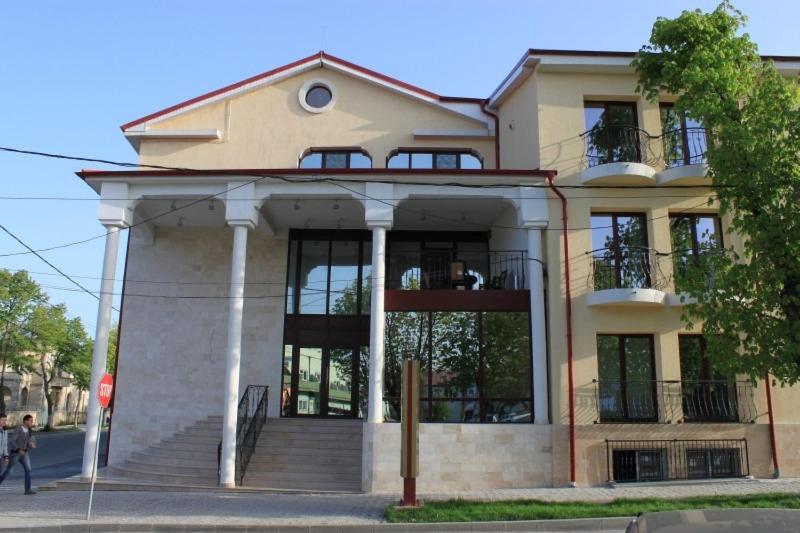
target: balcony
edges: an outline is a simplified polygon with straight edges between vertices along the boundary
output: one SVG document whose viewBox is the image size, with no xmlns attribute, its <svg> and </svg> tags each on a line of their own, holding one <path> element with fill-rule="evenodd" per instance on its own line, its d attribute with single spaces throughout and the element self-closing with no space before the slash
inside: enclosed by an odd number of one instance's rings
<svg viewBox="0 0 800 533">
<path fill-rule="evenodd" d="M 581 172 L 581 183 L 596 185 L 654 185 L 656 171 L 653 167 L 657 159 L 652 149 L 652 136 L 637 127 L 628 125 L 609 125 L 607 126 L 597 126 L 581 134 L 585 144 L 584 163 L 587 168 Z"/>
<path fill-rule="evenodd" d="M 701 185 L 710 184 L 710 179 L 706 176 L 708 168 L 706 157 L 707 141 L 706 130 L 702 128 L 682 128 L 665 132 L 661 138 L 666 169 L 656 175 L 656 182 L 660 185 Z"/>
<path fill-rule="evenodd" d="M 393 290 L 443 290 L 518 290 L 527 288 L 526 273 L 527 253 L 522 251 L 455 252 L 449 249 L 443 250 L 428 250 L 412 253 L 390 252 L 387 259 L 386 289 Z"/>
<path fill-rule="evenodd" d="M 757 415 L 753 395 L 753 390 L 751 381 L 699 380 L 694 381 L 616 380 L 593 380 L 596 388 L 596 404 L 598 416 L 596 423 L 752 423 Z"/>
<path fill-rule="evenodd" d="M 588 253 L 591 258 L 591 266 L 588 284 L 591 291 L 587 297 L 587 305 L 592 306 L 662 306 L 666 300 L 666 295 L 663 291 L 668 281 L 659 267 L 664 255 L 646 247 L 632 246 L 615 246 L 594 250 Z"/>
</svg>

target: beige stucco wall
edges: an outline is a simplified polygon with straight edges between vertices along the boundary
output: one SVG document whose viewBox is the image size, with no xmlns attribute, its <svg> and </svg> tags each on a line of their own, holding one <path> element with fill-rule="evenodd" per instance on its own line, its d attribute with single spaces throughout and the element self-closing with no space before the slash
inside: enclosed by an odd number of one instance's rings
<svg viewBox="0 0 800 533">
<path fill-rule="evenodd" d="M 646 215 L 649 246 L 661 252 L 671 252 L 669 214 L 679 212 L 714 213 L 717 207 L 707 205 L 708 190 L 683 190 L 654 188 L 631 190 L 611 189 L 561 189 L 568 198 L 569 238 L 569 264 L 571 281 L 575 395 L 577 483 L 593 484 L 605 481 L 606 460 L 595 451 L 604 446 L 604 439 L 715 438 L 721 435 L 738 435 L 748 439 L 752 474 L 767 478 L 772 472 L 764 382 L 753 390 L 756 424 L 615 425 L 595 424 L 597 414 L 594 379 L 598 377 L 596 338 L 597 333 L 646 333 L 654 336 L 656 375 L 657 380 L 680 380 L 678 334 L 699 332 L 699 325 L 692 331 L 687 330 L 679 307 L 664 306 L 641 308 L 609 307 L 588 307 L 586 298 L 590 290 L 591 212 L 639 212 Z M 636 102 L 638 126 L 655 136 L 662 134 L 658 103 L 648 102 L 635 93 L 635 75 L 558 73 L 537 71 L 510 95 L 500 107 L 502 166 L 518 168 L 535 162 L 539 167 L 558 171 L 556 182 L 560 185 L 581 185 L 580 172 L 587 165 L 583 159 L 584 141 L 579 135 L 585 131 L 584 100 L 611 100 Z M 551 376 L 551 410 L 554 423 L 554 453 L 553 480 L 556 485 L 565 484 L 569 478 L 568 447 L 568 384 L 565 304 L 566 300 L 563 240 L 561 236 L 560 202 L 550 201 L 551 222 L 545 243 L 547 249 L 548 327 Z M 779 457 L 783 475 L 800 475 L 800 464 L 789 444 L 800 432 L 796 408 L 800 399 L 800 387 L 772 389 Z M 727 233 L 728 219 L 723 217 L 724 242 L 741 247 L 741 238 Z M 659 266 L 664 279 L 671 279 L 673 269 L 670 257 L 664 257 Z M 540 143 L 536 157 L 529 154 L 531 143 L 535 138 Z M 660 157 L 659 143 L 653 142 L 653 155 Z M 669 281 L 663 291 L 674 293 L 674 285 Z M 663 170 L 663 163 L 655 162 L 656 171 Z"/>
<path fill-rule="evenodd" d="M 111 446 L 110 465 L 123 461 L 131 452 L 144 449 L 199 419 L 222 415 L 232 238 L 232 230 L 228 228 L 158 228 L 153 244 L 145 244 L 133 239 L 128 258 L 128 279 L 124 304 Z M 279 401 L 287 243 L 285 239 L 270 237 L 258 231 L 249 231 L 242 343 L 240 394 L 248 384 L 270 385 L 269 414 L 277 417 Z M 144 297 L 135 295 L 204 296 L 200 299 Z M 182 283 L 142 283 L 131 280 L 174 282 Z"/>
<path fill-rule="evenodd" d="M 416 488 L 420 493 L 453 492 L 502 488 L 526 488 L 551 486 L 552 466 L 552 447 L 551 426 L 526 424 L 428 424 L 419 425 L 419 475 Z M 401 427 L 399 423 L 364 424 L 362 487 L 367 492 L 397 492 L 401 490 L 400 463 Z"/>
<path fill-rule="evenodd" d="M 372 155 L 374 168 L 384 168 L 389 152 L 398 147 L 444 147 L 473 148 L 484 157 L 484 168 L 494 168 L 494 141 L 490 139 L 468 139 L 414 140 L 413 130 L 471 130 L 486 131 L 486 124 L 410 97 L 326 68 L 319 68 L 267 86 L 163 120 L 152 125 L 152 129 L 219 129 L 224 137 L 219 141 L 207 142 L 142 140 L 140 150 L 140 162 L 147 164 L 201 168 L 296 168 L 300 156 L 310 147 L 362 147 Z M 338 94 L 336 103 L 330 111 L 318 114 L 306 112 L 298 103 L 298 90 L 306 81 L 323 78 L 332 83 Z"/>
</svg>

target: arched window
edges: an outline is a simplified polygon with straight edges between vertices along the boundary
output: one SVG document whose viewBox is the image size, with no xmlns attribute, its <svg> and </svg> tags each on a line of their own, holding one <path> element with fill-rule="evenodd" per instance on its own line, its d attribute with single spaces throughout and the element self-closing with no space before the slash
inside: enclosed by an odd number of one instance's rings
<svg viewBox="0 0 800 533">
<path fill-rule="evenodd" d="M 20 407 L 24 408 L 25 407 L 27 406 L 28 402 L 28 388 L 24 387 L 21 392 L 20 397 Z"/>
<path fill-rule="evenodd" d="M 300 160 L 299 168 L 314 169 L 325 169 L 372 168 L 372 159 L 366 151 L 359 149 L 334 149 L 311 149 L 306 152 Z"/>
<path fill-rule="evenodd" d="M 428 150 L 406 149 L 401 148 L 392 152 L 387 159 L 387 168 L 435 169 L 459 170 L 464 169 L 483 169 L 483 160 L 478 153 L 470 149 L 442 149 Z"/>
</svg>

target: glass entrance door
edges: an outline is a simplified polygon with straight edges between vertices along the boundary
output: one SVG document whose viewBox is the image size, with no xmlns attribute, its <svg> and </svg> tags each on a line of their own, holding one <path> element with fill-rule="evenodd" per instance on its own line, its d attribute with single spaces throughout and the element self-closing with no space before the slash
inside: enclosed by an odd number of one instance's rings
<svg viewBox="0 0 800 533">
<path fill-rule="evenodd" d="M 330 347 L 320 346 L 304 347 L 294 347 L 293 362 L 291 366 L 293 397 L 292 407 L 293 415 L 300 416 L 337 417 L 356 417 L 358 401 L 356 350 L 350 347 Z"/>
</svg>

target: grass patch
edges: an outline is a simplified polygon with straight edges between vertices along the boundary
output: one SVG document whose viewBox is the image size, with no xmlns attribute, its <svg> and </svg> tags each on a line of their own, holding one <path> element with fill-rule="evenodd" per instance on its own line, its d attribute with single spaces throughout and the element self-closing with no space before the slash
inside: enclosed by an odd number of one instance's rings
<svg viewBox="0 0 800 533">
<path fill-rule="evenodd" d="M 610 502 L 597 503 L 583 502 L 547 502 L 532 500 L 485 502 L 461 500 L 432 501 L 417 509 L 398 510 L 393 506 L 388 507 L 385 513 L 386 520 L 391 523 L 506 521 L 613 517 L 632 517 L 641 512 L 705 509 L 740 508 L 769 508 L 800 509 L 800 495 L 789 493 L 766 493 L 737 496 L 707 496 L 676 499 L 645 498 L 639 499 L 617 499 Z"/>
</svg>

